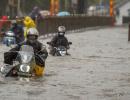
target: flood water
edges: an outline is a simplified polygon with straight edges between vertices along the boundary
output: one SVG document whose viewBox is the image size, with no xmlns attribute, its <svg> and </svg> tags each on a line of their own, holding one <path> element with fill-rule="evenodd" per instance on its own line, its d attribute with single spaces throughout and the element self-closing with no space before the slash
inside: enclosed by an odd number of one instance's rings
<svg viewBox="0 0 130 100">
<path fill-rule="evenodd" d="M 107 28 L 92 30 L 87 30 L 84 32 L 76 32 L 71 34 L 67 34 L 67 38 L 73 43 L 70 47 L 69 54 L 70 52 L 71 56 L 59 57 L 53 57 L 49 55 L 46 62 L 45 75 L 42 77 L 29 79 L 9 78 L 0 77 L 0 100 L 129 100 L 130 96 L 130 42 L 127 41 L 128 35 L 128 27 L 109 27 Z M 8 50 L 10 48 L 0 45 L 1 49 L 0 48 L 1 54 L 0 53 L 1 63 L 1 67 L 3 62 L 3 52 Z M 42 39 L 41 37 L 40 41 L 44 44 L 51 39 Z"/>
</svg>

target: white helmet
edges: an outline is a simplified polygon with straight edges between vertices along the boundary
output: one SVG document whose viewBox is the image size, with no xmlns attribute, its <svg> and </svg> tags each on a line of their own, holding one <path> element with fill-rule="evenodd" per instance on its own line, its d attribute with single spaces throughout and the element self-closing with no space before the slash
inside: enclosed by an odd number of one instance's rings
<svg viewBox="0 0 130 100">
<path fill-rule="evenodd" d="M 35 28 L 29 28 L 27 31 L 27 36 L 32 35 L 39 36 L 39 33 L 37 29 Z"/>
<path fill-rule="evenodd" d="M 12 20 L 11 23 L 14 24 L 18 22 L 16 20 Z"/>
<path fill-rule="evenodd" d="M 7 31 L 5 34 L 6 36 L 11 37 L 15 37 L 15 33 L 11 31 Z"/>
<path fill-rule="evenodd" d="M 35 43 L 36 42 L 39 35 L 39 33 L 37 29 L 35 28 L 31 28 L 27 30 L 27 41 L 29 41 L 31 43 Z"/>
<path fill-rule="evenodd" d="M 66 30 L 65 26 L 59 26 L 58 28 L 58 32 L 65 32 Z"/>
</svg>

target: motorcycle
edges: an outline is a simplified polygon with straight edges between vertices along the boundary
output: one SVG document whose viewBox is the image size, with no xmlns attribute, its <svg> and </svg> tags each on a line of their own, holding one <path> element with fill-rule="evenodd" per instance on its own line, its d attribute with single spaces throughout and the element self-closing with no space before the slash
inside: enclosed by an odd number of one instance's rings
<svg viewBox="0 0 130 100">
<path fill-rule="evenodd" d="M 33 47 L 32 47 L 28 45 L 23 45 L 22 47 L 21 45 L 20 51 L 17 52 L 17 56 L 15 60 L 13 61 L 13 65 L 6 65 L 0 68 L 1 73 L 6 77 L 11 76 L 16 76 L 25 77 L 29 77 L 36 76 L 36 70 L 35 70 L 37 67 L 35 60 L 35 56 L 34 52 Z M 37 70 L 39 70 L 38 68 Z"/>
<path fill-rule="evenodd" d="M 7 31 L 4 36 L 3 40 L 3 44 L 6 44 L 6 46 L 10 46 L 11 45 L 16 44 L 16 40 L 15 33 L 11 31 Z"/>
<path fill-rule="evenodd" d="M 54 49 L 52 55 L 55 56 L 63 56 L 68 55 L 67 50 L 68 49 L 64 46 L 60 45 L 58 47 L 54 47 Z M 47 42 L 48 45 L 51 45 L 51 42 Z M 70 45 L 73 43 L 71 42 L 67 43 Z"/>
</svg>

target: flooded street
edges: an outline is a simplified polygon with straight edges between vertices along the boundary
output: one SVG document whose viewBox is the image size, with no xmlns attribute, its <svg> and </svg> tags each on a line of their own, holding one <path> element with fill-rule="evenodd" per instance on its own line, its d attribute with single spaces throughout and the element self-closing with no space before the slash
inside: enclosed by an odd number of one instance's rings
<svg viewBox="0 0 130 100">
<path fill-rule="evenodd" d="M 53 57 L 49 55 L 47 59 L 46 64 L 45 75 L 41 78 L 26 80 L 22 80 L 15 78 L 6 78 L 0 77 L 0 100 L 129 100 L 130 98 L 130 42 L 128 42 L 128 27 L 109 27 L 107 28 L 92 30 L 87 30 L 84 32 L 78 32 L 66 35 L 67 37 L 72 43 L 68 52 L 72 55 L 71 56 L 59 57 Z M 10 49 L 0 44 L 1 50 L 0 48 L 1 54 L 0 53 L 1 63 L 2 67 L 3 55 L 2 51 L 6 51 Z M 44 45 L 48 41 L 51 39 L 46 39 L 44 40 L 40 39 Z"/>
</svg>

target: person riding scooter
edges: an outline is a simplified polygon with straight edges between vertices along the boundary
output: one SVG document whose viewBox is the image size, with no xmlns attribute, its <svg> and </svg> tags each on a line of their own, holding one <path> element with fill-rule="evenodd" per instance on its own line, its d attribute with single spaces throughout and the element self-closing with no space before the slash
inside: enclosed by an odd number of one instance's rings
<svg viewBox="0 0 130 100">
<path fill-rule="evenodd" d="M 66 37 L 65 36 L 66 29 L 65 26 L 59 26 L 58 29 L 58 34 L 53 37 L 50 43 L 50 54 L 53 55 L 54 55 L 55 49 L 54 47 L 58 47 L 60 45 L 65 46 L 66 50 L 67 49 L 71 48 L 69 47 L 69 43 Z M 67 52 L 67 54 L 68 54 L 68 53 Z"/>
<path fill-rule="evenodd" d="M 22 26 L 23 25 L 18 25 L 15 19 L 14 21 L 13 19 L 12 24 L 12 28 L 11 26 L 10 31 L 14 32 L 15 34 L 16 39 L 16 43 L 19 43 L 24 41 L 24 30 Z"/>
<path fill-rule="evenodd" d="M 32 17 L 27 16 L 25 17 L 24 18 L 23 22 L 25 27 L 24 30 L 24 37 L 26 40 L 27 36 L 27 32 L 29 29 L 30 28 L 36 28 L 36 24 L 35 23 L 31 18 Z"/>
<path fill-rule="evenodd" d="M 18 53 L 16 52 L 19 51 L 22 45 L 28 45 L 33 47 L 35 56 L 36 65 L 37 65 L 35 69 L 36 73 L 35 74 L 39 76 L 41 76 L 43 74 L 45 66 L 45 61 L 44 61 L 41 59 L 40 58 L 46 59 L 48 55 L 48 53 L 45 47 L 43 48 L 42 42 L 41 44 L 38 40 L 37 41 L 39 34 L 36 28 L 30 28 L 27 32 L 27 39 L 23 42 L 19 44 L 15 47 L 10 50 L 9 52 L 5 52 L 4 55 L 4 62 L 5 64 L 9 64 L 11 65 L 13 64 L 13 60 L 16 59 Z"/>
<path fill-rule="evenodd" d="M 4 44 L 7 46 L 16 44 L 16 40 L 15 33 L 11 31 L 8 31 L 4 34 L 3 43 Z"/>
</svg>

